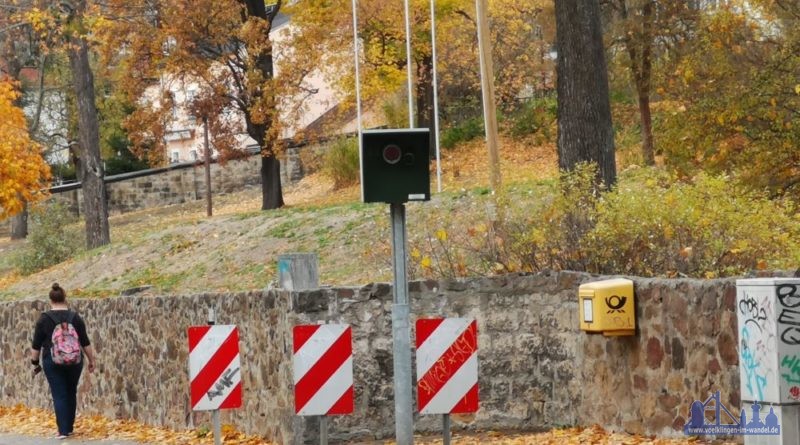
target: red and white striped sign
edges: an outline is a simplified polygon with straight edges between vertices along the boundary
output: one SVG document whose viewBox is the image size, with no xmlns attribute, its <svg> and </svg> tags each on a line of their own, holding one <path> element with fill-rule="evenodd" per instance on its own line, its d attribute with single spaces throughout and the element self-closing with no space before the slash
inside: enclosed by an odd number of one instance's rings
<svg viewBox="0 0 800 445">
<path fill-rule="evenodd" d="M 472 413 L 478 411 L 478 367 L 477 344 L 477 325 L 475 320 L 462 318 L 438 318 L 436 319 L 419 319 L 416 323 L 416 366 L 418 382 L 418 406 L 420 414 L 439 414 Z"/>
<path fill-rule="evenodd" d="M 238 328 L 234 325 L 206 325 L 188 327 L 190 389 L 192 410 L 197 411 L 237 408 L 242 405 L 242 396 Z"/>
<path fill-rule="evenodd" d="M 300 325 L 293 328 L 294 366 L 293 370 L 295 390 L 295 413 L 303 416 L 320 415 L 349 414 L 353 412 L 352 330 L 348 324 L 329 324 L 325 325 Z"/>
</svg>

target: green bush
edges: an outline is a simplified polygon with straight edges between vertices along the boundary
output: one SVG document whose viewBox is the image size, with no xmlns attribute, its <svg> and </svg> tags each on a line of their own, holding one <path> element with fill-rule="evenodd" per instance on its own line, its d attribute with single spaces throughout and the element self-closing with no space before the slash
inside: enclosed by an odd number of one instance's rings
<svg viewBox="0 0 800 445">
<path fill-rule="evenodd" d="M 582 241 L 595 225 L 596 211 L 599 194 L 595 181 L 598 167 L 594 164 L 579 164 L 573 172 L 562 173 L 557 181 L 542 196 L 538 203 L 509 208 L 508 219 L 501 224 L 500 235 L 508 246 L 507 259 L 497 260 L 506 266 L 507 271 L 533 271 L 547 269 L 586 270 L 591 261 L 582 247 Z"/>
<path fill-rule="evenodd" d="M 105 174 L 109 176 L 131 172 L 142 170 L 150 168 L 147 163 L 137 158 L 127 149 L 121 150 L 118 150 L 118 154 L 105 160 Z"/>
<path fill-rule="evenodd" d="M 594 179 L 597 169 L 595 165 L 580 165 L 575 172 L 562 175 L 559 180 L 537 186 L 536 191 L 530 191 L 523 197 L 507 194 L 495 205 L 493 197 L 486 197 L 487 202 L 476 201 L 469 209 L 460 204 L 458 209 L 444 214 L 439 220 L 418 222 L 431 233 L 421 239 L 411 239 L 411 259 L 410 272 L 428 276 L 451 277 L 552 269 L 585 270 L 590 261 L 581 248 L 580 240 L 593 228 L 596 203 L 598 199 Z"/>
<path fill-rule="evenodd" d="M 34 207 L 30 213 L 30 228 L 26 247 L 18 258 L 16 265 L 24 275 L 28 275 L 62 262 L 70 258 L 82 249 L 83 244 L 83 237 L 76 226 L 70 227 L 76 220 L 75 216 L 70 213 L 65 206 L 58 204 L 49 204 Z"/>
<path fill-rule="evenodd" d="M 541 137 L 542 142 L 552 142 L 555 132 L 557 109 L 557 102 L 555 97 L 543 97 L 528 101 L 518 110 L 512 113 L 507 117 L 509 134 L 514 137 L 519 137 L 536 134 Z"/>
<path fill-rule="evenodd" d="M 62 163 L 58 164 L 51 165 L 51 172 L 55 182 L 57 177 L 64 181 L 72 181 L 77 180 L 77 175 L 75 169 L 73 165 L 69 163 Z"/>
<path fill-rule="evenodd" d="M 386 119 L 386 124 L 391 128 L 405 128 L 408 124 L 408 107 L 407 103 L 404 99 L 405 96 L 398 96 L 396 95 L 388 99 L 383 102 L 382 107 L 383 112 Z"/>
<path fill-rule="evenodd" d="M 456 126 L 444 129 L 442 132 L 440 142 L 442 148 L 449 149 L 454 148 L 458 143 L 465 142 L 472 140 L 485 134 L 483 122 L 483 117 L 478 118 L 471 118 Z"/>
<path fill-rule="evenodd" d="M 624 172 L 613 191 L 599 192 L 593 182 L 596 166 L 582 166 L 571 173 L 562 175 L 558 181 L 541 186 L 527 198 L 508 194 L 501 211 L 484 211 L 478 207 L 451 212 L 435 221 L 422 221 L 428 233 L 423 239 L 411 240 L 412 249 L 410 271 L 429 276 L 453 276 L 553 269 L 586 271 L 594 273 L 676 277 L 681 276 L 708 278 L 739 275 L 758 269 L 796 269 L 800 263 L 800 222 L 792 203 L 768 199 L 764 194 L 753 192 L 726 176 L 699 175 L 689 182 L 679 181 L 658 168 L 638 168 Z"/>
<path fill-rule="evenodd" d="M 604 196 L 597 209 L 597 223 L 585 241 L 584 249 L 592 255 L 593 264 L 589 269 L 601 273 L 623 273 L 646 276 L 655 275 L 709 277 L 737 275 L 751 270 L 769 268 L 796 268 L 800 259 L 800 225 L 789 216 L 794 211 L 786 205 L 744 188 L 726 176 L 699 175 L 690 182 L 673 182 L 670 178 L 654 169 L 640 169 L 621 181 L 616 190 Z"/>
<path fill-rule="evenodd" d="M 349 138 L 336 141 L 328 150 L 325 154 L 323 164 L 323 172 L 334 181 L 334 188 L 340 188 L 358 183 L 360 175 L 360 168 L 358 148 L 358 142 L 356 138 Z"/>
</svg>

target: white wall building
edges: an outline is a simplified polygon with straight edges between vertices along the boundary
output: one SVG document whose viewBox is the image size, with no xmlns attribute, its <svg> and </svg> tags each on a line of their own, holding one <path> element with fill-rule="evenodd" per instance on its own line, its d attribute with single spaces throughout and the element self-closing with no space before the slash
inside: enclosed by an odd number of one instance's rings
<svg viewBox="0 0 800 445">
<path fill-rule="evenodd" d="M 176 82 L 162 82 L 172 94 L 176 105 L 173 110 L 173 119 L 165 136 L 167 149 L 167 157 L 171 163 L 198 161 L 204 156 L 204 133 L 203 124 L 187 113 L 187 106 L 199 91 L 199 86 L 195 84 Z M 281 111 L 282 122 L 291 121 L 295 124 L 283 128 L 280 139 L 291 139 L 299 132 L 320 121 L 322 117 L 333 110 L 337 104 L 335 91 L 325 80 L 322 72 L 314 72 L 305 80 L 316 93 L 305 99 L 302 105 L 303 111 L 299 118 L 286 119 L 287 111 Z M 274 46 L 274 63 L 276 75 L 280 72 L 282 59 L 280 48 L 289 44 L 292 28 L 289 18 L 286 14 L 278 14 L 274 20 L 270 36 Z M 237 137 L 242 150 L 258 151 L 257 143 L 244 132 Z M 338 129 L 338 134 L 356 131 L 355 115 Z M 154 103 L 159 87 L 154 86 L 146 94 Z M 244 128 L 244 118 L 237 113 L 234 119 L 240 119 Z M 216 157 L 216 151 L 212 148 L 212 157 Z"/>
</svg>

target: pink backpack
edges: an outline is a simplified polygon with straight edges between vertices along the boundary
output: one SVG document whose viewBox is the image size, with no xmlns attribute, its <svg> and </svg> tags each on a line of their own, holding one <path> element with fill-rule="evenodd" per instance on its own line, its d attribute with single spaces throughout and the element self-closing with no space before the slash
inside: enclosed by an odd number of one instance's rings
<svg viewBox="0 0 800 445">
<path fill-rule="evenodd" d="M 55 325 L 51 338 L 52 343 L 51 350 L 51 357 L 54 363 L 58 365 L 75 365 L 80 363 L 81 359 L 81 348 L 78 334 L 72 323 L 75 313 L 70 310 L 67 321 L 59 322 L 51 313 L 46 312 L 49 317 L 54 321 Z"/>
</svg>

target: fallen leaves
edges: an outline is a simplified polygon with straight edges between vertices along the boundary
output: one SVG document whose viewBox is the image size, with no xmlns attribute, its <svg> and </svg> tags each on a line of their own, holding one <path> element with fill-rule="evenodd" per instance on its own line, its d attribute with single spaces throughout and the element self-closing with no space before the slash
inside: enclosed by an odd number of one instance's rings
<svg viewBox="0 0 800 445">
<path fill-rule="evenodd" d="M 514 432 L 489 431 L 452 434 L 452 445 L 481 445 L 485 444 L 504 445 L 688 445 L 700 445 L 710 443 L 694 437 L 674 439 L 663 439 L 609 432 L 596 425 L 588 428 L 577 427 L 553 430 L 541 433 L 522 434 Z M 213 444 L 213 434 L 206 426 L 196 430 L 178 431 L 146 425 L 129 420 L 115 420 L 95 415 L 79 415 L 76 421 L 76 439 L 104 439 L 133 441 L 145 444 L 160 445 L 200 445 Z M 56 429 L 53 415 L 51 411 L 17 405 L 9 407 L 0 406 L 0 431 L 33 436 L 51 436 Z M 259 437 L 240 433 L 233 425 L 222 425 L 223 444 L 230 445 L 272 445 L 273 443 Z M 425 436 L 416 436 L 415 443 L 426 445 L 435 445 L 443 443 L 441 437 Z M 385 445 L 392 445 L 393 441 L 379 441 L 355 441 L 353 444 L 381 443 Z M 718 445 L 733 445 L 734 442 L 714 442 Z"/>
<path fill-rule="evenodd" d="M 155 445 L 207 445 L 215 443 L 213 434 L 205 427 L 197 430 L 179 431 L 146 425 L 131 420 L 117 419 L 110 419 L 97 415 L 79 415 L 76 420 L 74 438 L 79 439 L 100 439 L 123 440 Z M 28 408 L 22 405 L 16 405 L 11 407 L 0 406 L 0 432 L 7 432 L 16 434 L 45 437 L 54 435 L 56 431 L 54 414 L 50 411 L 34 408 Z M 273 445 L 274 443 L 253 435 L 247 435 L 238 431 L 232 425 L 222 425 L 223 442 L 227 445 Z"/>
<path fill-rule="evenodd" d="M 606 431 L 601 427 L 596 425 L 588 428 L 581 428 L 577 427 L 553 430 L 541 433 L 525 434 L 493 431 L 465 434 L 452 434 L 451 445 L 481 445 L 485 444 L 502 445 L 700 445 L 712 443 L 695 437 L 691 437 L 675 439 L 655 438 Z M 416 436 L 415 443 L 426 445 L 435 445 L 442 444 L 442 439 L 437 437 Z M 733 445 L 734 442 L 721 443 L 717 440 L 716 445 Z M 383 445 L 393 445 L 394 441 L 385 441 Z"/>
</svg>

